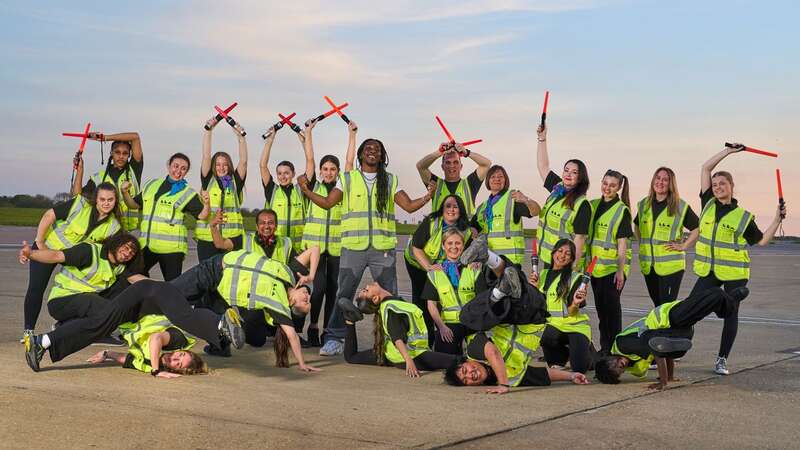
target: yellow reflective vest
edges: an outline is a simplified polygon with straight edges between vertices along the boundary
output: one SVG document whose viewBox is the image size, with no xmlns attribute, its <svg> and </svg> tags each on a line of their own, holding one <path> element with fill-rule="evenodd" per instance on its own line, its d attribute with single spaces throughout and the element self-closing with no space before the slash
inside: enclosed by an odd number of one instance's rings
<svg viewBox="0 0 800 450">
<path fill-rule="evenodd" d="M 743 280 L 749 279 L 750 271 L 750 258 L 746 240 L 743 235 L 748 225 L 753 219 L 752 214 L 738 206 L 717 221 L 716 216 L 716 200 L 712 199 L 707 202 L 700 215 L 700 227 L 699 238 L 696 244 L 693 268 L 696 275 L 706 277 L 712 270 L 716 278 L 722 281 Z"/>
<path fill-rule="evenodd" d="M 537 234 L 540 260 L 547 266 L 552 265 L 552 258 L 551 254 L 557 241 L 563 238 L 569 239 L 574 241 L 575 237 L 574 228 L 574 220 L 583 202 L 587 201 L 586 197 L 582 196 L 576 199 L 571 210 L 564 205 L 566 196 L 557 198 L 551 194 L 545 203 L 540 213 Z M 584 267 L 584 260 L 576 261 L 575 268 L 579 270 Z"/>
<path fill-rule="evenodd" d="M 590 261 L 596 255 L 597 261 L 592 274 L 592 278 L 600 278 L 616 272 L 618 268 L 618 262 L 617 233 L 622 221 L 625 211 L 629 211 L 628 207 L 620 200 L 615 203 L 599 217 L 595 217 L 590 227 L 589 252 L 586 256 L 586 260 Z M 624 271 L 625 277 L 629 274 L 632 257 L 632 251 L 629 238 L 625 238 L 627 245 Z M 602 199 L 596 199 L 591 201 L 592 210 L 596 212 Z"/>
<path fill-rule="evenodd" d="M 539 289 L 546 296 L 548 311 L 550 315 L 547 319 L 547 323 L 559 330 L 565 333 L 578 333 L 582 334 L 591 340 L 591 329 L 588 315 L 580 310 L 573 316 L 569 315 L 568 307 L 572 302 L 572 298 L 563 298 L 558 295 L 558 286 L 561 278 L 560 274 L 554 278 L 547 290 Z M 570 276 L 570 285 L 568 293 L 580 282 L 582 273 L 578 272 L 572 272 Z M 540 275 L 540 285 L 543 287 L 550 269 L 544 269 Z"/>
<path fill-rule="evenodd" d="M 626 357 L 632 363 L 626 368 L 626 372 L 643 379 L 646 376 L 648 369 L 654 359 L 654 355 L 650 354 L 647 358 L 643 358 L 638 355 L 632 354 L 626 354 L 620 351 L 616 342 L 616 338 L 636 333 L 640 337 L 645 331 L 671 328 L 670 325 L 669 313 L 681 300 L 665 303 L 651 310 L 645 317 L 638 320 L 621 331 L 614 340 L 610 354 Z"/>
<path fill-rule="evenodd" d="M 113 266 L 102 254 L 102 244 L 89 244 L 92 250 L 92 262 L 90 266 L 83 268 L 79 268 L 71 266 L 62 266 L 54 279 L 54 284 L 48 296 L 48 301 L 66 296 L 83 293 L 98 293 L 110 287 L 116 280 L 118 276 L 124 272 L 125 266 L 121 265 Z"/>
<path fill-rule="evenodd" d="M 281 186 L 275 183 L 272 191 L 271 198 L 266 200 L 264 209 L 272 209 L 276 213 L 278 220 L 275 236 L 285 236 L 290 238 L 294 248 L 298 253 L 302 251 L 302 243 L 305 213 L 304 197 L 298 185 L 293 186 L 290 196 L 288 197 Z"/>
<path fill-rule="evenodd" d="M 240 187 L 236 185 L 235 177 L 232 176 L 233 189 L 223 189 L 217 177 L 211 176 L 207 189 L 209 196 L 210 212 L 208 218 L 204 220 L 198 219 L 196 223 L 195 236 L 198 240 L 210 242 L 213 241 L 209 224 L 209 219 L 213 218 L 217 211 L 222 210 L 225 217 L 225 221 L 219 225 L 221 234 L 223 238 L 231 238 L 239 236 L 244 233 L 243 219 L 241 212 L 241 204 L 243 200 L 243 192 Z M 239 192 L 238 197 L 235 192 Z"/>
<path fill-rule="evenodd" d="M 97 243 L 102 243 L 105 239 L 121 230 L 121 225 L 114 215 L 110 214 L 88 234 L 87 233 L 92 212 L 95 207 L 80 194 L 74 198 L 66 220 L 57 220 L 45 235 L 45 240 L 47 247 L 53 250 L 62 250 L 82 242 Z"/>
<path fill-rule="evenodd" d="M 514 202 L 508 189 L 492 207 L 492 223 L 487 223 L 486 211 L 488 200 L 480 205 L 476 212 L 481 233 L 486 233 L 488 237 L 488 245 L 490 250 L 499 255 L 505 255 L 513 264 L 521 264 L 524 258 L 525 248 L 524 234 L 522 220 L 515 222 L 513 213 Z"/>
<path fill-rule="evenodd" d="M 150 354 L 149 340 L 151 335 L 163 332 L 170 328 L 178 329 L 186 338 L 187 344 L 178 349 L 172 351 L 184 350 L 188 350 L 196 343 L 196 339 L 171 323 L 166 316 L 153 314 L 149 315 L 145 315 L 136 322 L 130 322 L 124 323 L 119 326 L 119 330 L 122 337 L 128 345 L 129 352 L 132 356 L 132 364 L 134 368 L 146 373 L 150 373 L 152 369 Z"/>
<path fill-rule="evenodd" d="M 122 224 L 126 231 L 132 231 L 138 229 L 141 213 L 139 210 L 132 210 L 128 208 L 126 203 L 122 200 L 123 196 L 121 189 L 122 184 L 126 181 L 131 182 L 130 194 L 132 198 L 141 193 L 140 184 L 129 164 L 115 182 L 113 178 L 107 175 L 107 169 L 102 169 L 90 178 L 97 186 L 104 182 L 112 183 L 118 190 L 119 207 L 122 219 Z"/>
<path fill-rule="evenodd" d="M 332 256 L 340 256 L 341 252 L 341 232 L 342 204 L 341 202 L 327 210 L 318 206 L 310 201 L 302 238 L 302 248 L 307 249 L 313 246 L 319 246 L 321 254 L 327 252 Z M 322 182 L 316 181 L 313 192 L 325 197 L 329 194 Z"/>
<path fill-rule="evenodd" d="M 510 386 L 514 387 L 519 385 L 528 367 L 540 345 L 540 339 L 547 324 L 533 324 L 517 325 L 501 324 L 494 327 L 485 333 L 492 341 L 503 357 Z M 469 344 L 475 335 L 471 335 L 466 338 Z"/>
<path fill-rule="evenodd" d="M 475 288 L 475 284 L 481 274 L 480 270 L 474 269 L 469 266 L 464 266 L 461 271 L 458 287 L 454 287 L 446 273 L 440 270 L 432 270 L 427 272 L 428 279 L 436 289 L 439 296 L 439 305 L 443 322 L 448 323 L 459 323 L 460 312 L 464 305 L 473 299 L 476 295 Z"/>
<path fill-rule="evenodd" d="M 284 264 L 288 264 L 292 249 L 292 244 L 290 238 L 275 236 L 275 245 L 271 258 Z M 243 249 L 248 252 L 255 253 L 261 256 L 267 256 L 262 246 L 258 243 L 256 233 L 252 232 L 247 232 L 244 237 Z"/>
<path fill-rule="evenodd" d="M 666 244 L 678 241 L 682 234 L 683 222 L 689 206 L 685 201 L 680 200 L 677 214 L 673 216 L 669 215 L 668 207 L 661 211 L 658 217 L 654 218 L 650 198 L 646 197 L 638 203 L 638 226 L 640 237 L 638 256 L 641 273 L 647 276 L 653 269 L 658 276 L 664 276 L 676 273 L 685 269 L 685 252 L 666 250 Z"/>
<path fill-rule="evenodd" d="M 388 193 L 384 213 L 379 215 L 377 207 L 377 179 L 373 185 L 370 193 L 363 175 L 361 171 L 355 169 L 340 175 L 343 192 L 342 227 L 342 247 L 351 250 L 361 251 L 372 247 L 378 250 L 394 250 L 397 241 L 396 234 L 395 207 L 394 195 L 397 190 L 398 180 L 393 174 L 387 173 L 388 179 Z"/>
<path fill-rule="evenodd" d="M 461 178 L 454 194 L 462 199 L 468 216 L 471 217 L 475 214 L 475 206 L 471 190 L 467 178 Z M 451 192 L 448 190 L 445 179 L 437 177 L 436 186 L 432 199 L 432 211 L 437 211 L 441 206 L 447 196 L 451 195 Z"/>
<path fill-rule="evenodd" d="M 389 312 L 403 315 L 408 318 L 409 328 L 405 345 L 409 355 L 412 359 L 428 350 L 428 331 L 424 320 L 422 311 L 414 304 L 400 300 L 387 299 L 380 303 L 379 310 L 381 315 L 383 326 L 383 331 L 385 336 L 384 353 L 387 360 L 395 364 L 399 364 L 405 362 L 401 354 L 392 341 L 388 329 L 388 316 Z"/>
<path fill-rule="evenodd" d="M 171 195 L 167 192 L 158 197 L 155 196 L 165 179 L 154 179 L 146 183 L 142 192 L 142 208 L 143 214 L 140 226 L 141 235 L 140 242 L 142 248 L 147 247 L 151 252 L 159 254 L 176 253 L 188 253 L 187 229 L 184 223 L 184 207 L 197 195 L 196 191 L 187 185 L 182 190 Z"/>
<path fill-rule="evenodd" d="M 442 262 L 445 258 L 442 239 L 445 228 L 445 224 L 441 217 L 429 221 L 429 239 L 422 249 L 428 258 L 431 264 L 436 264 Z M 407 262 L 414 267 L 423 270 L 422 266 L 417 260 L 412 251 L 413 244 L 412 243 L 413 238 L 409 237 L 404 250 L 404 257 Z M 465 246 L 472 236 L 472 229 L 470 228 L 462 232 L 465 238 Z"/>
</svg>

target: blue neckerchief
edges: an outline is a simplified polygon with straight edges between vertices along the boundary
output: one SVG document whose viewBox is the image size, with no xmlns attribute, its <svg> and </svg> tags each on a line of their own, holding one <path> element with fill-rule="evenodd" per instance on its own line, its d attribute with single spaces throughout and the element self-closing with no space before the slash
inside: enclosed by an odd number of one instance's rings
<svg viewBox="0 0 800 450">
<path fill-rule="evenodd" d="M 231 176 L 230 175 L 226 175 L 218 178 L 220 179 L 222 186 L 222 188 L 227 191 L 231 191 L 233 187 L 233 180 Z"/>
<path fill-rule="evenodd" d="M 445 260 L 442 264 L 444 271 L 449 278 L 451 285 L 455 288 L 459 286 L 460 275 L 458 267 L 458 262 L 451 261 Z"/>
<path fill-rule="evenodd" d="M 558 183 L 553 189 L 550 195 L 550 197 L 556 200 L 557 200 L 565 196 L 571 189 L 566 188 L 563 183 Z"/>
<path fill-rule="evenodd" d="M 502 196 L 503 193 L 497 193 L 499 194 L 490 195 L 486 203 L 486 207 L 484 211 L 484 217 L 488 227 L 488 231 L 492 231 L 493 213 L 493 207 L 499 200 Z"/>
<path fill-rule="evenodd" d="M 170 191 L 168 195 L 173 195 L 180 191 L 184 189 L 184 188 L 187 184 L 187 182 L 184 178 L 178 181 L 172 180 L 171 177 L 167 176 L 167 181 L 170 183 L 171 187 Z"/>
</svg>

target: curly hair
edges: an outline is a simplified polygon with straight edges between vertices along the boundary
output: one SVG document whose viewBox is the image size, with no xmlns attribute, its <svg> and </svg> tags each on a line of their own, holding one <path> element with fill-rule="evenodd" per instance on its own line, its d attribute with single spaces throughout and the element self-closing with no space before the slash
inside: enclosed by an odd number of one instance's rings
<svg viewBox="0 0 800 450">
<path fill-rule="evenodd" d="M 377 143 L 380 149 L 381 155 L 377 170 L 376 186 L 377 188 L 377 212 L 379 216 L 385 216 L 389 198 L 389 188 L 388 183 L 389 179 L 386 167 L 388 164 L 388 156 L 384 144 L 379 140 L 371 138 L 363 141 L 357 151 L 357 158 L 360 166 L 363 166 L 363 155 L 366 144 L 372 142 Z"/>
</svg>

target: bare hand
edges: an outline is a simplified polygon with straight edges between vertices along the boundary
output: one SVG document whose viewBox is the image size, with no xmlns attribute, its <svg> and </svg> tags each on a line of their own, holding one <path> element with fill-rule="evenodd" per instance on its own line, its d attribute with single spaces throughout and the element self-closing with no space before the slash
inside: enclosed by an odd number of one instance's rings
<svg viewBox="0 0 800 450">
<path fill-rule="evenodd" d="M 664 244 L 664 245 L 667 250 L 679 252 L 681 251 L 685 251 L 684 243 L 680 242 L 670 242 L 666 244 Z"/>
<path fill-rule="evenodd" d="M 447 325 L 443 325 L 439 330 L 440 336 L 442 340 L 449 343 L 453 342 L 454 336 L 453 332 Z"/>
<path fill-rule="evenodd" d="M 546 139 L 547 131 L 547 127 L 540 124 L 537 129 L 537 135 L 539 140 L 544 140 Z"/>
<path fill-rule="evenodd" d="M 18 257 L 20 264 L 25 264 L 29 262 L 32 250 L 30 246 L 27 241 L 23 241 L 21 250 L 19 252 Z"/>
<path fill-rule="evenodd" d="M 776 219 L 780 219 L 781 220 L 785 218 L 786 216 L 786 204 L 785 202 L 781 205 L 779 204 L 776 211 Z"/>
<path fill-rule="evenodd" d="M 219 209 L 221 210 L 217 210 L 210 222 L 211 227 L 212 226 L 218 226 L 226 222 L 226 218 L 223 212 L 223 210 Z"/>
<path fill-rule="evenodd" d="M 302 365 L 298 365 L 298 370 L 308 373 L 313 372 L 320 372 L 323 370 L 322 369 L 312 366 L 304 364 L 300 364 Z"/>
<path fill-rule="evenodd" d="M 244 137 L 245 131 L 241 124 L 237 122 L 235 126 L 231 127 L 234 132 L 240 139 Z"/>
<path fill-rule="evenodd" d="M 482 266 L 482 263 L 478 262 L 473 262 L 469 264 L 469 266 L 470 268 L 477 271 L 481 270 Z"/>
<path fill-rule="evenodd" d="M 521 203 L 526 203 L 529 201 L 528 197 L 524 195 L 521 191 L 516 190 L 512 190 L 511 195 L 512 199 L 516 202 Z"/>
<path fill-rule="evenodd" d="M 207 205 L 210 203 L 210 197 L 208 191 L 204 191 L 206 190 L 202 191 L 201 192 L 201 198 L 204 204 Z"/>
<path fill-rule="evenodd" d="M 459 155 L 463 157 L 467 152 L 467 149 L 460 143 L 455 143 L 453 146 L 454 151 L 456 151 Z"/>
<path fill-rule="evenodd" d="M 357 132 L 358 128 L 357 124 L 353 121 L 351 120 L 348 125 L 348 129 L 350 134 L 354 136 L 355 136 L 356 132 Z"/>
<path fill-rule="evenodd" d="M 420 374 L 413 361 L 412 359 L 411 361 L 407 362 L 406 365 L 406 375 L 412 378 L 416 378 L 420 376 Z"/>
<path fill-rule="evenodd" d="M 132 185 L 133 184 L 129 181 L 124 181 L 121 186 L 121 190 L 124 192 L 129 192 L 130 189 Z"/>
<path fill-rule="evenodd" d="M 93 364 L 98 364 L 103 362 L 107 360 L 108 350 L 104 350 L 97 353 L 91 357 L 87 359 L 87 362 Z"/>
<path fill-rule="evenodd" d="M 309 190 L 308 185 L 308 179 L 306 175 L 305 174 L 301 174 L 301 175 L 297 177 L 297 182 L 301 189 L 304 193 L 308 191 Z"/>
<path fill-rule="evenodd" d="M 82 170 L 83 168 L 83 162 L 82 155 L 80 152 L 76 152 L 76 153 L 73 159 L 73 167 L 77 170 Z"/>
<path fill-rule="evenodd" d="M 431 265 L 429 270 L 434 271 L 444 271 L 443 267 L 442 265 L 437 263 L 438 264 L 435 264 Z"/>
<path fill-rule="evenodd" d="M 732 147 L 727 147 L 726 145 L 726 151 L 727 149 L 729 153 L 735 153 L 740 152 L 745 150 L 747 148 L 743 145 L 745 144 L 737 143 L 732 143 Z"/>
<path fill-rule="evenodd" d="M 105 137 L 103 133 L 95 132 L 89 132 L 88 135 L 87 139 L 95 141 L 104 141 Z"/>
<path fill-rule="evenodd" d="M 434 181 L 430 181 L 427 186 L 427 194 L 430 200 L 433 196 L 436 190 L 437 183 Z"/>
<path fill-rule="evenodd" d="M 587 295 L 587 290 L 585 287 L 577 290 L 574 295 L 572 303 L 572 306 L 579 307 L 584 303 Z"/>
<path fill-rule="evenodd" d="M 497 387 L 488 388 L 485 392 L 488 394 L 499 394 L 501 395 L 510 392 L 510 388 L 506 386 L 495 386 Z"/>
<path fill-rule="evenodd" d="M 571 381 L 574 384 L 582 385 L 586 385 L 591 384 L 590 380 L 583 374 L 577 372 L 573 374 Z"/>
<path fill-rule="evenodd" d="M 310 274 L 308 275 L 302 275 L 298 273 L 297 272 L 298 279 L 297 283 L 295 287 L 297 288 L 303 285 L 310 285 L 312 284 L 314 280 L 314 276 Z"/>
<path fill-rule="evenodd" d="M 165 371 L 161 371 L 155 376 L 158 378 L 162 378 L 169 379 L 176 378 L 182 376 L 179 374 Z"/>
<path fill-rule="evenodd" d="M 620 291 L 623 289 L 625 282 L 625 278 L 624 271 L 623 269 L 619 269 L 616 273 L 614 278 L 615 282 L 615 286 L 618 291 Z"/>
<path fill-rule="evenodd" d="M 266 133 L 265 141 L 267 141 L 272 142 L 274 139 L 277 132 L 273 126 L 270 126 Z"/>
<path fill-rule="evenodd" d="M 538 272 L 534 271 L 531 271 L 528 276 L 528 282 L 533 286 L 537 286 L 539 280 L 539 276 Z"/>
<path fill-rule="evenodd" d="M 219 122 L 216 118 L 216 114 L 206 121 L 205 125 L 211 129 L 209 130 L 206 131 L 211 131 Z"/>
<path fill-rule="evenodd" d="M 452 144 L 448 142 L 444 142 L 439 145 L 438 150 L 439 153 L 442 154 L 446 153 L 448 151 L 452 150 Z"/>
<path fill-rule="evenodd" d="M 647 386 L 648 390 L 655 390 L 662 391 L 666 388 L 666 383 L 658 382 L 659 383 L 654 383 Z"/>
<path fill-rule="evenodd" d="M 304 132 L 310 132 L 316 125 L 317 122 L 314 117 L 313 119 L 309 119 L 304 123 L 305 128 Z"/>
</svg>

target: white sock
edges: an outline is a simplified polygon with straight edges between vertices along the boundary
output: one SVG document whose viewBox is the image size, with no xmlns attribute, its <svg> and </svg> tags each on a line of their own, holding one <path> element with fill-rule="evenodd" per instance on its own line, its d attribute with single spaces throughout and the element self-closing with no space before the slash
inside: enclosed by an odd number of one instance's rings
<svg viewBox="0 0 800 450">
<path fill-rule="evenodd" d="M 41 341 L 42 346 L 44 349 L 48 349 L 50 347 L 51 343 L 48 335 L 46 334 L 45 333 L 42 337 L 42 343 Z"/>
<path fill-rule="evenodd" d="M 500 300 L 506 296 L 507 294 L 504 293 L 497 288 L 493 288 L 491 296 L 491 301 L 496 302 Z"/>
<path fill-rule="evenodd" d="M 491 251 L 488 251 L 488 257 L 487 264 L 489 268 L 494 269 L 498 267 L 499 267 L 502 262 L 502 260 L 498 255 Z"/>
</svg>

